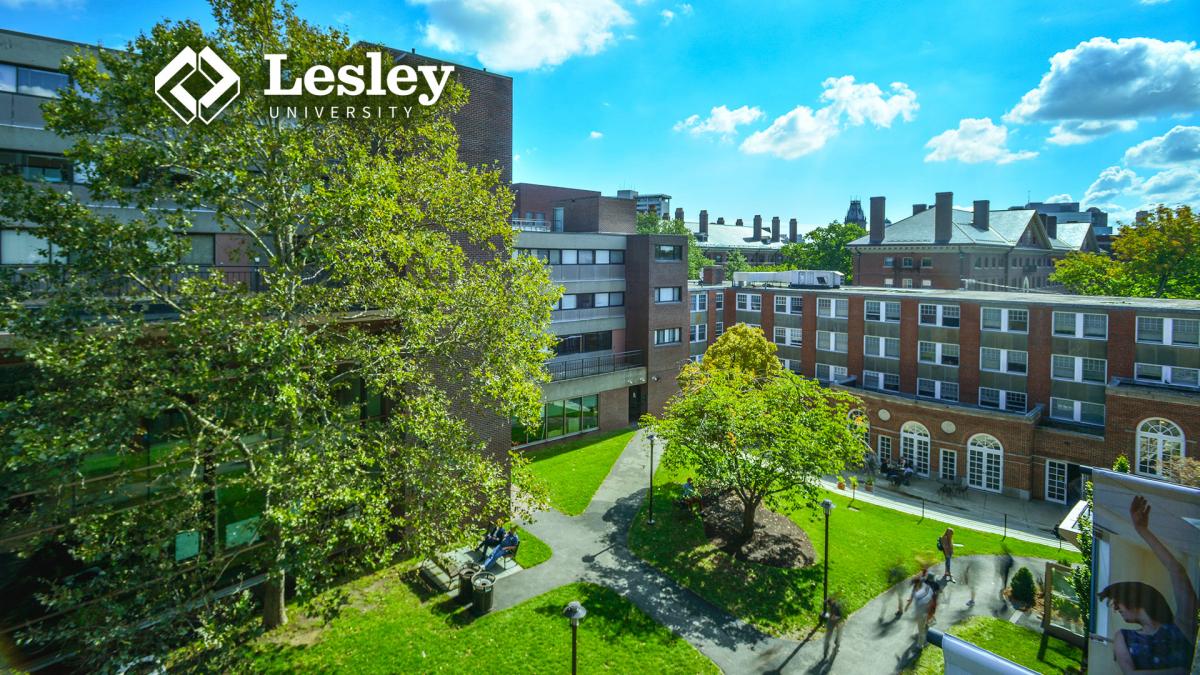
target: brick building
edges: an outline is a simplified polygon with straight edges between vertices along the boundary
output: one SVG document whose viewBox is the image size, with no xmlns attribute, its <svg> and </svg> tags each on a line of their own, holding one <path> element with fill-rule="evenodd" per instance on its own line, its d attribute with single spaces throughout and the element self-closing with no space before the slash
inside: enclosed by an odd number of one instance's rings
<svg viewBox="0 0 1200 675">
<path fill-rule="evenodd" d="M 1161 475 L 1160 459 L 1168 455 L 1197 456 L 1200 437 L 1200 301 L 1084 297 L 1060 294 L 1017 294 L 977 291 L 846 287 L 814 289 L 769 282 L 729 283 L 710 270 L 691 286 L 691 358 L 697 359 L 725 328 L 739 322 L 760 327 L 777 346 L 781 363 L 795 372 L 853 392 L 863 399 L 871 426 L 871 447 L 884 456 L 914 460 L 919 475 L 964 482 L 969 488 L 1071 504 L 1080 494 L 1081 466 L 1111 466 L 1118 454 L 1125 454 L 1140 474 Z"/>
<path fill-rule="evenodd" d="M 935 205 L 915 204 L 911 216 L 892 223 L 887 223 L 885 197 L 871 197 L 868 235 L 849 243 L 855 265 L 853 277 L 855 285 L 946 289 L 1013 290 L 1056 290 L 1048 278 L 1056 261 L 1072 251 L 1100 251 L 1090 222 L 1060 224 L 1055 215 L 1043 215 L 1034 209 L 991 210 L 989 200 L 975 200 L 973 210 L 955 209 L 951 192 L 937 193 Z"/>
</svg>

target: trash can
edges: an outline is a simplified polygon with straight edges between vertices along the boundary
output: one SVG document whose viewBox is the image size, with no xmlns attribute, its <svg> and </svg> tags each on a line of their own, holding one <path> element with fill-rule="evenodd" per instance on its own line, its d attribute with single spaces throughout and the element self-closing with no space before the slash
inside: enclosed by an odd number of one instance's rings
<svg viewBox="0 0 1200 675">
<path fill-rule="evenodd" d="M 473 563 L 469 563 L 460 570 L 459 577 L 459 584 L 457 598 L 458 604 L 469 605 L 472 601 L 472 578 L 481 571 L 481 567 Z"/>
<path fill-rule="evenodd" d="M 493 592 L 496 579 L 495 575 L 491 573 L 480 571 L 474 575 L 471 581 L 473 592 L 473 598 L 472 611 L 477 616 L 482 616 L 490 611 L 493 605 Z"/>
</svg>

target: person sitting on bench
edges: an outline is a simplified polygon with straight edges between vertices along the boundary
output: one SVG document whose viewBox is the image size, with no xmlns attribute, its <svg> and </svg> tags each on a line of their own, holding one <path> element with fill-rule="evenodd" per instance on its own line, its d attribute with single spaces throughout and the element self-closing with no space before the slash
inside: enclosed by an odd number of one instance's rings
<svg viewBox="0 0 1200 675">
<path fill-rule="evenodd" d="M 506 535 L 506 531 L 502 524 L 502 521 L 498 520 L 492 529 L 487 532 L 482 541 L 474 550 L 484 556 L 488 556 L 488 548 L 499 545 Z"/>
<path fill-rule="evenodd" d="M 514 555 L 520 542 L 514 525 L 495 549 L 487 560 L 482 564 L 482 568 L 486 570 L 500 558 L 507 555 Z"/>
</svg>

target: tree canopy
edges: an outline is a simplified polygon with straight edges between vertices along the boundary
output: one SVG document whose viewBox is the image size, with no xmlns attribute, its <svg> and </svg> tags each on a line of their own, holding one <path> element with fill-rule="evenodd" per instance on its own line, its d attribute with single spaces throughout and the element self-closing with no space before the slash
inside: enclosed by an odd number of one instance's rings
<svg viewBox="0 0 1200 675">
<path fill-rule="evenodd" d="M 1200 221 L 1189 206 L 1180 206 L 1174 209 L 1159 205 L 1144 221 L 1123 225 L 1113 243 L 1111 258 L 1100 254 L 1076 252 L 1057 262 L 1049 280 L 1064 285 L 1068 291 L 1084 295 L 1184 298 L 1200 298 L 1200 255 L 1195 254 L 1200 244 Z"/>
<path fill-rule="evenodd" d="M 847 284 L 851 281 L 853 270 L 853 258 L 847 244 L 867 234 L 863 227 L 854 223 L 842 223 L 835 220 L 826 226 L 820 227 L 802 235 L 799 241 L 785 245 L 781 252 L 786 265 L 791 269 L 829 270 L 842 272 L 846 277 Z"/>
<path fill-rule="evenodd" d="M 65 614 L 22 633 L 24 642 L 70 645 L 79 660 L 99 669 L 185 641 L 217 639 L 211 621 L 226 610 L 211 592 L 265 572 L 264 624 L 283 623 L 285 577 L 293 577 L 301 594 L 350 571 L 443 549 L 462 540 L 480 514 L 509 513 L 509 457 L 485 451 L 486 437 L 511 416 L 531 421 L 538 412 L 543 360 L 554 344 L 547 330 L 556 293 L 539 261 L 510 255 L 512 197 L 494 170 L 468 167 L 457 159 L 457 137 L 449 116 L 467 101 L 468 91 L 452 82 L 436 106 L 412 106 L 412 115 L 368 120 L 279 119 L 262 96 L 268 75 L 263 53 L 286 53 L 294 73 L 312 65 L 367 61 L 345 34 L 305 23 L 285 4 L 213 0 L 213 29 L 191 21 L 163 21 L 119 51 L 81 52 L 62 65 L 76 86 L 43 105 L 48 128 L 73 143 L 67 156 L 89 170 L 88 187 L 64 191 L 7 177 L 0 186 L 0 223 L 33 227 L 53 261 L 4 278 L 0 321 L 11 335 L 9 356 L 20 355 L 32 370 L 27 389 L 0 404 L 0 430 L 6 451 L 0 473 L 5 531 L 29 533 L 22 547 L 40 612 Z M 155 74 L 184 47 L 211 46 L 242 78 L 242 96 L 210 124 L 183 124 L 153 96 Z M 213 228 L 238 236 L 241 261 L 260 260 L 256 270 L 235 272 L 183 264 L 193 233 Z"/>
</svg>

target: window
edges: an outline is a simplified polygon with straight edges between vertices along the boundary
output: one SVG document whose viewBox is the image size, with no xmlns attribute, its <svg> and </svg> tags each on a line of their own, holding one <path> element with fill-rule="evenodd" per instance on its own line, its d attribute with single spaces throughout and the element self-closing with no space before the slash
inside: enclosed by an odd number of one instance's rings
<svg viewBox="0 0 1200 675">
<path fill-rule="evenodd" d="M 864 303 L 864 317 L 867 321 L 896 323 L 900 321 L 900 302 L 895 302 L 873 301 L 869 300 Z"/>
<path fill-rule="evenodd" d="M 884 257 L 883 262 L 883 267 L 886 269 L 893 269 L 895 265 L 895 261 L 894 257 Z"/>
<path fill-rule="evenodd" d="M 736 296 L 736 309 L 742 311 L 752 311 L 756 312 L 761 311 L 761 295 L 757 294 L 738 293 Z"/>
<path fill-rule="evenodd" d="M 1001 492 L 1003 483 L 1003 448 L 999 441 L 993 436 L 986 434 L 977 434 L 968 440 L 968 486 L 994 492 Z"/>
<path fill-rule="evenodd" d="M 724 324 L 721 320 L 715 323 L 715 329 L 714 331 L 715 337 L 719 337 L 723 334 L 724 330 Z"/>
<path fill-rule="evenodd" d="M 691 305 L 691 312 L 700 312 L 707 311 L 707 293 L 694 293 L 690 295 Z"/>
<path fill-rule="evenodd" d="M 612 350 L 612 335 L 611 331 L 594 332 L 560 336 L 555 350 L 557 356 L 564 356 L 579 353 L 585 353 Z"/>
<path fill-rule="evenodd" d="M 599 396 L 594 394 L 565 400 L 551 401 L 544 404 L 540 421 L 530 428 L 526 428 L 514 421 L 512 428 L 512 445 L 520 445 L 537 442 L 550 438 L 591 430 L 598 427 L 599 409 Z"/>
<path fill-rule="evenodd" d="M 43 238 L 36 236 L 33 230 L 5 229 L 0 231 L 0 264 L 10 265 L 45 264 L 50 261 L 49 253 L 53 247 Z"/>
<path fill-rule="evenodd" d="M 1142 342 L 1169 345 L 1186 346 L 1197 346 L 1200 342 L 1200 320 L 1190 319 L 1150 317 L 1139 317 L 1137 319 L 1137 341 Z"/>
<path fill-rule="evenodd" d="M 918 345 L 918 357 L 920 362 L 940 365 L 957 367 L 959 363 L 960 350 L 958 344 L 920 341 Z"/>
<path fill-rule="evenodd" d="M 1069 337 L 1093 339 L 1107 339 L 1107 316 L 1103 314 L 1091 314 L 1068 312 L 1053 312 L 1053 335 L 1061 337 Z"/>
<path fill-rule="evenodd" d="M 1056 460 L 1046 460 L 1045 496 L 1046 500 L 1061 503 L 1066 503 L 1067 495 L 1067 463 Z"/>
<path fill-rule="evenodd" d="M 932 284 L 931 280 L 927 279 L 923 279 L 921 285 L 924 288 L 928 288 L 932 286 Z"/>
<path fill-rule="evenodd" d="M 1104 426 L 1105 406 L 1102 404 L 1052 397 L 1050 403 L 1050 418 L 1084 423 L 1086 424 Z"/>
<path fill-rule="evenodd" d="M 981 347 L 980 352 L 980 370 L 1018 374 L 1027 374 L 1027 352 L 1019 350 L 1010 350 L 986 347 Z"/>
<path fill-rule="evenodd" d="M 774 339 L 773 341 L 777 344 L 786 344 L 787 334 L 787 329 L 784 327 L 778 327 L 778 326 L 774 328 Z"/>
<path fill-rule="evenodd" d="M 583 264 L 591 265 L 596 263 L 596 255 L 594 250 L 578 250 L 578 264 L 585 265 Z"/>
<path fill-rule="evenodd" d="M 803 313 L 803 298 L 798 296 L 793 296 L 789 298 L 789 314 L 800 315 Z"/>
<path fill-rule="evenodd" d="M 693 343 L 703 342 L 707 341 L 707 324 L 698 324 L 689 327 L 689 341 Z"/>
<path fill-rule="evenodd" d="M 1024 333 L 1028 332 L 1028 311 L 1023 309 L 1007 309 L 991 307 L 984 307 L 981 311 L 981 326 L 982 330 Z"/>
<path fill-rule="evenodd" d="M 932 258 L 926 257 L 921 259 L 921 269 L 930 269 L 933 267 L 933 263 Z"/>
<path fill-rule="evenodd" d="M 673 262 L 682 260 L 683 250 L 683 246 L 675 245 L 659 244 L 655 246 L 655 260 L 659 262 Z"/>
<path fill-rule="evenodd" d="M 864 355 L 895 359 L 898 359 L 900 355 L 900 343 L 899 338 L 892 338 L 868 335 L 864 337 Z"/>
<path fill-rule="evenodd" d="M 573 265 L 578 264 L 578 250 L 573 249 L 561 250 L 561 264 L 568 265 Z"/>
<path fill-rule="evenodd" d="M 57 72 L 18 66 L 16 70 L 16 93 L 49 98 L 58 98 L 58 90 L 69 86 L 69 78 L 65 74 Z"/>
<path fill-rule="evenodd" d="M 890 460 L 892 457 L 892 438 L 887 436 L 880 435 L 878 438 L 878 443 L 879 455 L 881 459 L 886 458 Z"/>
<path fill-rule="evenodd" d="M 890 278 L 886 278 L 885 280 L 884 278 L 884 285 L 887 286 L 894 286 L 894 279 Z"/>
<path fill-rule="evenodd" d="M 610 250 L 608 253 L 608 264 L 624 264 L 624 250 Z"/>
<path fill-rule="evenodd" d="M 717 311 L 723 310 L 724 300 L 724 292 L 718 291 L 714 296 L 714 306 Z"/>
<path fill-rule="evenodd" d="M 902 279 L 902 288 L 912 288 L 913 284 L 913 280 L 910 278 Z"/>
<path fill-rule="evenodd" d="M 189 244 L 189 250 L 184 255 L 181 261 L 183 264 L 194 265 L 214 265 L 215 241 L 214 235 L 194 234 L 185 235 Z"/>
<path fill-rule="evenodd" d="M 909 257 L 904 257 L 902 263 L 903 269 L 911 269 L 914 267 L 914 263 L 913 258 Z"/>
<path fill-rule="evenodd" d="M 699 364 L 702 363 L 703 358 L 704 354 L 692 354 L 694 355 L 689 355 L 688 360 L 693 363 Z"/>
<path fill-rule="evenodd" d="M 960 308 L 956 305 L 944 305 L 922 304 L 919 307 L 919 320 L 920 324 L 925 325 L 958 328 L 960 321 Z"/>
<path fill-rule="evenodd" d="M 959 388 L 957 383 L 923 378 L 918 378 L 917 396 L 922 397 L 950 401 L 958 401 Z"/>
<path fill-rule="evenodd" d="M 558 232 L 562 232 L 564 228 L 564 217 L 565 207 L 553 207 L 553 231 Z"/>
<path fill-rule="evenodd" d="M 864 370 L 862 384 L 863 388 L 891 391 L 899 391 L 900 387 L 899 378 L 898 374 Z"/>
<path fill-rule="evenodd" d="M 660 304 L 663 303 L 675 303 L 681 301 L 682 291 L 681 287 L 657 287 L 655 290 L 655 302 Z"/>
<path fill-rule="evenodd" d="M 1185 387 L 1200 387 L 1200 369 L 1171 366 L 1166 366 L 1155 364 L 1135 363 L 1135 380 L 1139 381 L 1166 384 Z"/>
<path fill-rule="evenodd" d="M 939 478 L 946 481 L 957 481 L 957 455 L 955 451 L 943 448 L 940 451 Z"/>
<path fill-rule="evenodd" d="M 848 318 L 848 299 L 834 298 L 818 298 L 817 303 L 817 313 L 819 317 L 832 318 Z"/>
<path fill-rule="evenodd" d="M 847 376 L 847 371 L 846 367 L 820 363 L 816 363 L 816 378 L 823 381 L 830 381 L 839 380 Z"/>
<path fill-rule="evenodd" d="M 1171 421 L 1161 418 L 1150 418 L 1139 424 L 1136 440 L 1136 471 L 1140 474 L 1159 476 L 1164 474 L 1164 464 L 1173 458 L 1184 455 L 1184 436 L 1180 427 Z"/>
<path fill-rule="evenodd" d="M 1027 407 L 1027 397 L 1025 393 L 984 387 L 980 387 L 978 393 L 978 404 L 982 407 L 1025 413 Z"/>
<path fill-rule="evenodd" d="M 907 459 L 913 467 L 917 474 L 928 477 L 929 473 L 930 447 L 930 436 L 928 430 L 922 425 L 916 422 L 907 422 L 901 428 L 901 443 L 900 454 L 902 459 Z"/>
<path fill-rule="evenodd" d="M 780 345 L 796 347 L 802 346 L 802 338 L 803 332 L 801 328 L 774 327 L 774 342 Z"/>
<path fill-rule="evenodd" d="M 800 360 L 794 359 L 781 358 L 780 361 L 783 368 L 797 374 L 801 374 L 801 364 Z"/>
<path fill-rule="evenodd" d="M 775 313 L 787 313 L 787 297 L 780 295 L 774 295 L 774 309 Z"/>
<path fill-rule="evenodd" d="M 843 353 L 848 353 L 848 333 L 841 332 L 821 331 L 817 331 L 816 350 Z"/>
<path fill-rule="evenodd" d="M 1052 356 L 1052 377 L 1059 380 L 1103 384 L 1106 380 L 1106 360 L 1056 354 Z"/>
<path fill-rule="evenodd" d="M 660 345 L 676 344 L 681 341 L 681 328 L 668 328 L 666 329 L 658 329 L 654 331 L 654 345 Z"/>
</svg>

